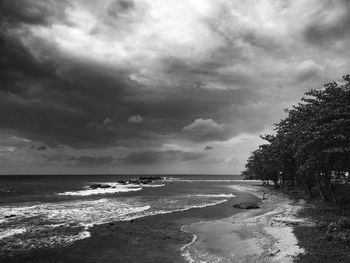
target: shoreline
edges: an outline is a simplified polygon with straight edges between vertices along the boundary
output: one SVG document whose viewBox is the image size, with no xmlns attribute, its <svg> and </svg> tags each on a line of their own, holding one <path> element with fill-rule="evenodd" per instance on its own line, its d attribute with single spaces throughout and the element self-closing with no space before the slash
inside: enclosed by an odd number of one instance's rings
<svg viewBox="0 0 350 263">
<path fill-rule="evenodd" d="M 188 248 L 196 242 L 197 238 L 198 238 L 196 234 L 192 234 L 193 236 L 193 237 L 190 243 L 187 244 L 181 247 L 180 249 L 182 257 L 188 262 L 193 263 L 192 260 L 191 255 L 190 255 L 188 250 L 186 251 L 187 247 Z M 182 226 L 181 229 L 181 231 L 187 233 L 184 229 L 185 226 Z"/>
<path fill-rule="evenodd" d="M 238 212 L 233 206 L 237 202 L 248 200 L 255 200 L 257 198 L 248 193 L 241 193 L 234 198 L 235 192 L 229 191 L 233 196 L 226 201 L 213 206 L 209 206 L 202 208 L 194 208 L 187 210 L 164 214 L 160 214 L 143 217 L 127 221 L 116 221 L 99 225 L 94 225 L 88 229 L 91 236 L 85 239 L 79 240 L 67 246 L 61 247 L 37 248 L 21 251 L 15 254 L 9 254 L 0 256 L 0 260 L 11 263 L 20 262 L 46 263 L 51 262 L 73 263 L 78 262 L 133 262 L 186 263 L 185 259 L 181 254 L 181 248 L 185 246 L 193 239 L 192 235 L 181 231 L 181 226 L 199 221 L 226 218 Z"/>
<path fill-rule="evenodd" d="M 195 222 L 184 226 L 184 231 L 194 234 L 196 238 L 195 242 L 187 246 L 188 262 L 276 262 L 291 263 L 297 255 L 304 253 L 304 249 L 299 247 L 297 239 L 293 232 L 293 228 L 296 224 L 311 225 L 305 219 L 297 218 L 296 213 L 305 206 L 305 202 L 292 200 L 284 195 L 269 191 L 259 186 L 246 185 L 244 186 L 239 185 L 237 186 L 230 186 L 236 191 L 247 191 L 259 197 L 265 194 L 267 198 L 264 200 L 260 199 L 259 203 L 260 209 L 247 210 L 243 210 L 227 218 L 215 220 Z"/>
<path fill-rule="evenodd" d="M 9 262 L 72 262 L 160 262 L 165 263 L 205 262 L 258 262 L 292 262 L 290 261 L 271 261 L 286 255 L 284 248 L 274 247 L 271 244 L 283 239 L 277 235 L 280 231 L 275 232 L 276 227 L 280 227 L 284 230 L 292 220 L 285 218 L 287 209 L 289 214 L 294 214 L 296 210 L 291 211 L 291 201 L 284 196 L 269 192 L 265 201 L 260 198 L 267 189 L 248 181 L 243 184 L 232 184 L 224 186 L 231 188 L 231 193 L 235 196 L 220 204 L 203 208 L 198 208 L 166 214 L 160 214 L 139 218 L 129 221 L 118 221 L 100 225 L 95 225 L 89 229 L 91 237 L 76 242 L 66 247 L 62 247 L 35 249 L 10 258 L 4 258 Z M 253 210 L 240 210 L 232 206 L 242 202 L 258 203 L 261 208 Z M 274 226 L 265 229 L 267 218 L 274 219 Z M 282 250 L 272 257 L 269 256 L 269 248 Z"/>
</svg>

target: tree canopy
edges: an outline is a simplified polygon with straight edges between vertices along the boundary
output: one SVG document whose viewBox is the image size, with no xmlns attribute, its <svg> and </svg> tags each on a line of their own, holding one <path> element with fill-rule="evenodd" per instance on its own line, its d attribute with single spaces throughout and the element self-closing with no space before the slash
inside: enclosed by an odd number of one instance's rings
<svg viewBox="0 0 350 263">
<path fill-rule="evenodd" d="M 321 89 L 308 91 L 297 105 L 293 106 L 291 110 L 286 110 L 287 116 L 275 125 L 275 134 L 260 136 L 267 141 L 252 153 L 247 162 L 245 171 L 241 173 L 248 179 L 272 180 L 277 187 L 284 187 L 302 184 L 312 197 L 312 187 L 317 187 L 322 198 L 337 201 L 333 190 L 333 182 L 337 179 L 348 180 L 350 168 L 350 75 L 345 75 L 342 82 L 332 82 L 327 84 Z"/>
</svg>

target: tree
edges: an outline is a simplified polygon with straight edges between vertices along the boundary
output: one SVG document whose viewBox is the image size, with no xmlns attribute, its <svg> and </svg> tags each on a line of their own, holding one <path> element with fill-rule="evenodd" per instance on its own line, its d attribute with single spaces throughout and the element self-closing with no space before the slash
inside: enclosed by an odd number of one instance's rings
<svg viewBox="0 0 350 263">
<path fill-rule="evenodd" d="M 337 202 L 333 182 L 335 177 L 340 178 L 344 178 L 349 174 L 350 168 L 350 75 L 343 76 L 344 82 L 340 83 L 332 82 L 325 85 L 323 89 L 317 90 L 312 90 L 306 93 L 299 103 L 290 110 L 286 110 L 288 116 L 277 124 L 275 130 L 277 134 L 261 136 L 269 143 L 260 146 L 258 150 L 253 153 L 247 164 L 245 173 L 254 174 L 261 178 L 275 178 L 277 173 L 277 177 L 281 185 L 294 185 L 300 183 L 304 185 L 308 193 L 312 196 L 311 188 L 317 184 L 321 197 L 326 200 L 331 198 L 335 202 Z"/>
</svg>

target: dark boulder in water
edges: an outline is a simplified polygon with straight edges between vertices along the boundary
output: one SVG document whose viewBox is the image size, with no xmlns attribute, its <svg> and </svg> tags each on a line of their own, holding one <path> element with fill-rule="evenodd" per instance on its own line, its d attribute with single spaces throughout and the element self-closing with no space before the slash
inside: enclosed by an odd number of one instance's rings
<svg viewBox="0 0 350 263">
<path fill-rule="evenodd" d="M 257 204 L 253 203 L 245 202 L 241 202 L 243 203 L 240 203 L 233 205 L 233 207 L 243 209 L 258 209 L 260 208 Z"/>
<path fill-rule="evenodd" d="M 16 215 L 12 214 L 11 215 L 5 216 L 5 218 L 9 218 L 16 217 Z"/>
<path fill-rule="evenodd" d="M 154 177 L 148 177 L 144 176 L 135 179 L 123 180 L 119 180 L 118 183 L 123 185 L 132 184 L 138 184 L 136 185 L 143 184 L 148 184 L 154 182 L 152 181 L 156 181 L 163 180 L 163 177 L 158 177 L 160 176 Z"/>
<path fill-rule="evenodd" d="M 138 179 L 144 181 L 152 181 L 163 180 L 163 177 L 157 176 L 147 176 L 149 177 L 144 176 L 143 177 L 139 177 Z"/>
<path fill-rule="evenodd" d="M 96 189 L 101 187 L 101 184 L 93 184 L 89 186 L 91 190 L 92 189 Z"/>
<path fill-rule="evenodd" d="M 106 184 L 93 184 L 89 186 L 91 190 L 92 189 L 105 188 L 110 188 L 113 186 Z"/>
</svg>

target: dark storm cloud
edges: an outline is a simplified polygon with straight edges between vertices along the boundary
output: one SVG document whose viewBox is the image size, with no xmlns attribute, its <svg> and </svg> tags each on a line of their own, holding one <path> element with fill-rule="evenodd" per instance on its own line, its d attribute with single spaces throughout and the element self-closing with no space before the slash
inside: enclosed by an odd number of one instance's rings
<svg viewBox="0 0 350 263">
<path fill-rule="evenodd" d="M 120 13 L 124 13 L 133 10 L 135 7 L 135 2 L 133 1 L 122 0 L 118 0 L 116 1 L 112 1 L 109 5 L 107 9 L 107 14 L 111 16 L 118 17 L 118 16 Z"/>
<path fill-rule="evenodd" d="M 143 19 L 146 7 L 140 3 L 137 3 L 133 0 L 113 0 L 108 2 L 105 8 L 105 12 L 99 15 L 99 21 L 91 31 L 92 34 L 100 34 L 106 30 L 108 31 L 113 29 L 113 33 L 117 30 L 119 34 L 129 34 L 133 29 L 133 25 L 141 19 Z"/>
<path fill-rule="evenodd" d="M 56 143 L 73 144 L 83 147 L 90 145 L 107 144 L 112 142 L 118 132 L 104 129 L 112 120 L 106 117 L 114 107 L 122 102 L 124 90 L 130 86 L 124 79 L 123 73 L 114 77 L 111 72 L 100 67 L 92 66 L 84 62 L 63 60 L 58 57 L 43 61 L 34 57 L 27 48 L 23 46 L 21 42 L 11 37 L 1 34 L 1 44 L 0 81 L 1 85 L 0 112 L 1 119 L 0 124 L 2 128 L 14 129 L 25 136 L 44 141 L 50 144 Z M 122 121 L 127 117 L 114 113 L 113 117 Z M 95 129 L 98 125 L 102 129 Z M 95 126 L 88 124 L 95 123 Z"/>
<path fill-rule="evenodd" d="M 48 162 L 53 163 L 66 165 L 82 167 L 95 167 L 109 165 L 107 166 L 117 163 L 117 159 L 116 161 L 112 156 L 74 156 L 58 154 L 56 155 L 48 156 L 47 159 Z"/>
<path fill-rule="evenodd" d="M 180 138 L 184 137 L 193 141 L 224 140 L 240 131 L 210 127 L 203 132 L 197 127 L 185 127 L 199 118 L 214 119 L 220 123 L 232 121 L 231 104 L 243 105 L 246 100 L 253 101 L 259 99 L 258 92 L 248 89 L 231 89 L 221 90 L 203 89 L 206 85 L 200 77 L 221 78 L 222 82 L 227 77 L 227 83 L 243 83 L 247 78 L 241 80 L 216 73 L 214 69 L 227 64 L 226 60 L 221 61 L 221 56 L 211 62 L 199 63 L 192 65 L 171 56 L 162 60 L 165 73 L 177 77 L 183 75 L 184 86 L 150 92 L 128 77 L 131 73 L 129 69 L 113 69 L 98 63 L 87 60 L 64 56 L 52 44 L 40 42 L 29 35 L 25 35 L 26 42 L 35 43 L 30 46 L 24 45 L 22 40 L 14 35 L 1 33 L 1 70 L 0 74 L 1 87 L 0 124 L 2 128 L 12 129 L 15 133 L 53 146 L 63 144 L 81 148 L 127 145 L 129 140 L 159 140 L 159 136 L 171 135 Z M 64 4 L 56 7 L 54 2 L 21 3 L 25 8 L 21 11 L 16 10 L 16 5 L 5 6 L 9 12 L 7 20 L 18 26 L 17 22 L 46 24 L 52 18 L 60 18 Z M 133 12 L 136 7 L 133 2 L 113 1 L 107 6 L 108 14 L 113 11 L 121 14 Z M 198 75 L 198 81 L 192 84 L 190 79 Z M 40 9 L 41 18 L 33 19 Z"/>
<path fill-rule="evenodd" d="M 127 139 L 146 138 L 152 133 L 165 134 L 172 134 L 181 132 L 182 128 L 200 117 L 217 120 L 221 122 L 229 121 L 232 116 L 224 114 L 230 110 L 232 104 L 242 105 L 247 100 L 256 100 L 260 97 L 257 92 L 249 89 L 227 90 L 217 90 L 203 89 L 199 86 L 191 89 L 185 87 L 172 90 L 160 90 L 154 93 L 150 93 L 146 90 L 140 89 L 138 84 L 127 79 L 125 72 L 115 72 L 100 65 L 95 66 L 83 61 L 72 61 L 68 59 L 57 57 L 51 60 L 40 60 L 35 58 L 21 43 L 10 38 L 3 37 L 3 41 L 1 69 L 2 95 L 0 107 L 0 123 L 3 128 L 14 129 L 26 137 L 42 141 L 51 145 L 55 144 L 65 144 L 77 147 L 102 147 L 108 145 L 118 145 L 118 141 L 123 141 Z M 236 132 L 225 130 L 196 135 L 194 131 L 188 131 L 188 138 L 197 141 L 208 139 L 225 139 Z M 140 124 L 136 128 L 134 123 Z"/>
<path fill-rule="evenodd" d="M 122 161 L 127 164 L 141 165 L 148 164 L 157 164 L 166 162 L 181 161 L 188 161 L 200 159 L 203 157 L 203 153 L 191 152 L 187 152 L 174 150 L 170 150 L 168 151 L 153 151 L 135 152 L 130 154 L 125 157 Z"/>
<path fill-rule="evenodd" d="M 340 40 L 345 40 L 350 38 L 350 2 L 346 0 L 340 0 L 338 1 L 327 1 L 324 6 L 323 10 L 314 15 L 310 23 L 305 30 L 305 36 L 308 41 L 313 44 L 319 45 L 336 42 Z"/>
<path fill-rule="evenodd" d="M 97 157 L 85 156 L 79 156 L 81 157 L 74 158 L 75 164 L 78 166 L 97 166 L 110 165 L 114 162 L 115 162 L 114 158 L 110 156 Z"/>
<path fill-rule="evenodd" d="M 205 151 L 212 150 L 215 148 L 211 146 L 206 146 L 204 149 Z"/>
<path fill-rule="evenodd" d="M 65 8 L 67 4 L 68 6 L 68 1 L 62 0 L 58 1 L 52 0 L 24 0 L 6 1 L 0 1 L 0 21 L 12 24 L 24 23 L 37 25 L 40 24 L 48 24 L 52 23 L 56 21 L 65 21 Z"/>
<path fill-rule="evenodd" d="M 45 151 L 49 148 L 46 146 L 42 145 L 35 148 L 37 151 Z"/>
<path fill-rule="evenodd" d="M 212 0 L 186 1 L 78 0 L 57 1 L 51 0 L 20 0 L 0 2 L 0 139 L 6 133 L 5 143 L 0 145 L 14 163 L 19 159 L 42 165 L 43 158 L 51 164 L 69 165 L 69 167 L 110 166 L 141 164 L 164 164 L 196 160 L 214 153 L 208 145 L 215 140 L 215 152 L 220 160 L 228 160 L 232 151 L 227 148 L 239 141 L 236 137 L 260 133 L 282 117 L 284 105 L 292 105 L 304 91 L 338 75 L 350 63 L 345 53 L 348 46 L 349 2 L 320 0 L 300 1 L 251 0 L 241 1 Z M 29 150 L 30 145 L 44 145 L 49 148 L 44 151 Z"/>
</svg>

